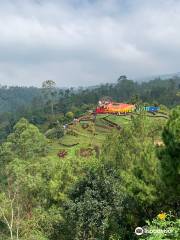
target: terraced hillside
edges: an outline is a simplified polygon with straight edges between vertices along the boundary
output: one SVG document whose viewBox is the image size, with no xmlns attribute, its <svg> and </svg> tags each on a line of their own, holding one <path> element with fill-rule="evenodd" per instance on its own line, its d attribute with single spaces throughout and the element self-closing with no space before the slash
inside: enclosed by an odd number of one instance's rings
<svg viewBox="0 0 180 240">
<path fill-rule="evenodd" d="M 68 125 L 65 131 L 65 135 L 58 140 L 54 141 L 54 140 L 50 141 L 50 155 L 57 158 L 61 157 L 65 158 L 68 157 L 81 156 L 79 157 L 99 156 L 100 150 L 101 152 L 101 147 L 108 134 L 112 134 L 113 131 L 119 131 L 130 124 L 132 117 L 132 115 L 121 116 L 104 114 L 97 115 L 95 119 L 92 115 L 86 115 L 86 114 L 77 121 Z M 145 114 L 150 118 L 148 119 L 158 125 L 166 121 L 167 121 L 168 115 L 165 113 L 158 113 L 154 115 L 150 113 Z M 161 137 L 157 136 L 155 140 L 158 144 L 161 143 Z M 65 152 L 65 154 L 62 153 Z"/>
</svg>

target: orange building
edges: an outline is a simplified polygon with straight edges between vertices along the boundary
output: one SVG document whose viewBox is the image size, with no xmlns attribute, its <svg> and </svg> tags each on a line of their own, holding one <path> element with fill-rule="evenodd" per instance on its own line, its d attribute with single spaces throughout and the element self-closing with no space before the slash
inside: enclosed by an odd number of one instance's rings
<svg viewBox="0 0 180 240">
<path fill-rule="evenodd" d="M 135 105 L 131 104 L 122 103 L 110 102 L 101 102 L 100 100 L 99 105 L 98 107 L 97 107 L 95 112 L 98 114 L 108 113 L 113 114 L 118 114 L 131 112 L 135 110 Z"/>
</svg>

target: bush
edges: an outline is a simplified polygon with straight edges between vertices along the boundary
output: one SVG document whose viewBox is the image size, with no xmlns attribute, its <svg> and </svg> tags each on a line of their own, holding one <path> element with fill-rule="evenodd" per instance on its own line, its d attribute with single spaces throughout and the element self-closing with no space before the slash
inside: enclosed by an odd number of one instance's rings
<svg viewBox="0 0 180 240">
<path fill-rule="evenodd" d="M 180 219 L 176 219 L 170 214 L 160 213 L 152 222 L 148 221 L 147 222 L 148 225 L 146 229 L 145 227 L 145 231 L 148 232 L 146 236 L 145 236 L 140 239 L 149 240 L 157 240 L 170 239 L 175 240 L 180 239 L 180 227 L 179 229 L 180 223 Z"/>
</svg>

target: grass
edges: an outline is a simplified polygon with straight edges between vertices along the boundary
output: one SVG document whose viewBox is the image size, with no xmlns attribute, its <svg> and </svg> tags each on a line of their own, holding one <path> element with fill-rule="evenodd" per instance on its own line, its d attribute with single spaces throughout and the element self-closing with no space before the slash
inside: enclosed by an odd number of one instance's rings
<svg viewBox="0 0 180 240">
<path fill-rule="evenodd" d="M 123 125 L 125 125 L 129 124 L 129 123 L 131 120 L 131 116 L 130 115 L 124 116 L 122 116 L 110 115 L 106 118 L 113 122 L 123 127 Z"/>
<path fill-rule="evenodd" d="M 50 144 L 50 150 L 49 154 L 51 157 L 58 158 L 57 154 L 60 150 L 65 149 L 69 152 L 66 158 L 72 157 L 76 156 L 76 153 L 80 148 L 87 147 L 99 146 L 101 148 L 102 145 L 108 134 L 111 134 L 114 128 L 109 126 L 108 122 L 104 121 L 104 117 L 109 120 L 117 124 L 122 127 L 124 126 L 128 126 L 129 123 L 130 125 L 131 119 L 131 115 L 122 116 L 112 115 L 103 114 L 101 115 L 97 115 L 95 123 L 91 121 L 86 121 L 87 125 L 89 122 L 89 127 L 85 128 L 83 128 L 83 123 L 81 122 L 75 124 L 68 127 L 72 130 L 75 135 L 65 134 L 61 139 L 57 140 L 52 140 Z M 156 114 L 156 117 L 149 117 L 149 119 L 155 123 L 159 123 L 158 124 L 162 123 L 163 124 L 166 119 L 159 117 L 163 114 Z M 63 145 L 63 144 L 67 145 L 78 144 L 78 145 L 70 147 L 64 146 Z M 146 116 L 150 116 L 149 112 Z"/>
</svg>

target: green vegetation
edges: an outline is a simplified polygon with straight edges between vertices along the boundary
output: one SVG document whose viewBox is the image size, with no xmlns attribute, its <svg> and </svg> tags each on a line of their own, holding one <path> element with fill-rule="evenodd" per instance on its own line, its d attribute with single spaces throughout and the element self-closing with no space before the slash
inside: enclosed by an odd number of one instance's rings
<svg viewBox="0 0 180 240">
<path fill-rule="evenodd" d="M 140 239 L 149 240 L 154 240 L 173 239 L 179 239 L 180 233 L 180 227 L 179 229 L 180 223 L 180 219 L 175 219 L 173 215 L 171 214 L 164 214 L 164 218 L 165 219 L 161 219 L 160 220 L 159 215 L 163 215 L 163 214 L 164 213 L 160 214 L 152 221 L 153 222 L 147 221 L 147 226 L 149 226 L 145 229 L 147 232 L 147 236 Z"/>
<path fill-rule="evenodd" d="M 63 124 L 71 121 L 72 119 L 80 116 L 89 110 L 94 109 L 99 99 L 105 96 L 109 96 L 115 101 L 130 102 L 138 105 L 142 104 L 156 104 L 161 105 L 161 109 L 167 111 L 167 107 L 171 108 L 179 104 L 180 104 L 179 90 L 180 84 L 180 78 L 175 76 L 176 77 L 166 80 L 156 79 L 146 82 L 139 83 L 129 79 L 125 76 L 121 76 L 116 83 L 99 85 L 92 88 L 83 88 L 75 89 L 71 88 L 67 89 L 58 89 L 55 82 L 51 80 L 44 81 L 41 89 L 30 87 L 31 88 L 23 87 L 14 87 L 0 86 L 0 140 L 3 141 L 12 130 L 13 126 L 20 118 L 24 117 L 34 124 L 39 126 L 43 131 L 48 129 L 49 125 L 53 124 L 56 120 Z"/>
<path fill-rule="evenodd" d="M 1 117 L 0 172 L 0 239 L 5 240 L 93 240 L 132 240 L 139 239 L 154 240 L 171 239 L 175 240 L 180 239 L 179 225 L 180 167 L 180 107 L 175 105 L 180 102 L 177 93 L 179 79 L 165 81 L 163 86 L 160 80 L 139 84 L 121 77 L 114 88 L 112 85 L 104 85 L 94 89 L 79 90 L 75 93 L 72 89 L 62 91 L 56 88 L 54 82 L 50 80 L 44 82 L 39 100 L 35 97 L 25 106 L 24 111 L 18 110 L 14 112 L 8 109 Z M 150 104 L 156 101 L 161 104 L 161 112 L 154 114 L 143 112 L 135 113 L 124 116 L 108 115 L 99 115 L 95 116 L 88 110 L 93 110 L 95 102 L 103 95 L 118 97 L 140 105 L 146 100 Z M 134 232 L 137 226 L 147 230 L 143 235 L 137 236 Z M 167 90 L 171 85 L 172 91 L 163 91 Z M 168 97 L 166 105 L 164 95 Z M 1 91 L 10 91 L 6 88 Z"/>
</svg>

